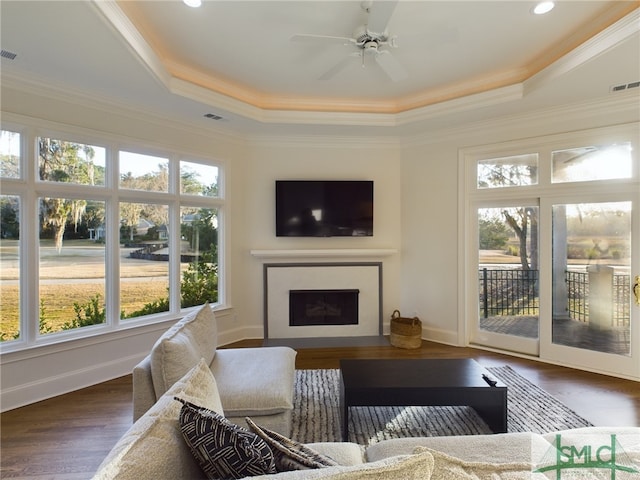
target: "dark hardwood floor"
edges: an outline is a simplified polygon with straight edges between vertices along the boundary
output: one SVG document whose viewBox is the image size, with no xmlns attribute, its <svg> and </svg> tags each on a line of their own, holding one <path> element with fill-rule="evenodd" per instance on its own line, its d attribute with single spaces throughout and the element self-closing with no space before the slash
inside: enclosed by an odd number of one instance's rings
<svg viewBox="0 0 640 480">
<path fill-rule="evenodd" d="M 70 480 L 90 478 L 104 457 L 131 424 L 132 410 L 131 376 L 127 376 L 4 413 L 1 416 L 0 473 L 1 478 L 51 480 Z M 485 366 L 510 365 L 522 375 L 559 399 L 579 414 L 598 426 L 640 426 L 640 386 L 638 382 L 614 378 L 475 349 L 452 347 L 424 341 L 421 349 L 403 350 L 386 345 L 366 346 L 298 348 L 297 369 L 337 368 L 340 358 L 473 358 Z M 249 347 L 262 345 L 262 340 L 247 340 L 228 347 Z"/>
</svg>

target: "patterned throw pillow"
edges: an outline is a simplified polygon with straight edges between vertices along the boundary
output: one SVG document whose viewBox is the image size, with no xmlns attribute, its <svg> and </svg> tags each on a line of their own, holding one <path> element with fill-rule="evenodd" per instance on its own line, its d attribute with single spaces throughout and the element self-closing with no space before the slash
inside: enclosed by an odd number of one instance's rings
<svg viewBox="0 0 640 480">
<path fill-rule="evenodd" d="M 230 422 L 222 416 L 215 412 L 183 400 L 178 397 L 173 397 L 183 404 L 180 412 L 179 423 L 184 438 L 195 458 L 206 475 L 208 479 L 235 479 L 251 476 L 267 474 L 276 472 L 273 454 L 269 446 L 257 435 Z"/>
<path fill-rule="evenodd" d="M 314 469 L 338 465 L 334 460 L 317 452 L 303 444 L 285 437 L 278 433 L 259 426 L 252 421 L 248 416 L 245 419 L 251 431 L 261 437 L 270 447 L 274 455 L 276 470 L 279 472 L 297 470 Z"/>
</svg>

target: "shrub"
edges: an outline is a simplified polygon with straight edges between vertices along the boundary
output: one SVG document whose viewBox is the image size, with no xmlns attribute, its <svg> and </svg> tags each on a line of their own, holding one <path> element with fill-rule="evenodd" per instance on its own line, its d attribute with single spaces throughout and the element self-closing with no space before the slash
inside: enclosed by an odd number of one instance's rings
<svg viewBox="0 0 640 480">
<path fill-rule="evenodd" d="M 217 265 L 212 263 L 206 263 L 204 257 L 202 262 L 191 262 L 188 267 L 187 271 L 183 272 L 183 278 L 181 284 L 181 307 L 184 308 L 203 304 L 208 301 L 215 302 L 218 296 L 218 286 Z"/>
<path fill-rule="evenodd" d="M 130 314 L 125 317 L 130 318 L 164 312 L 169 310 L 169 298 L 163 298 L 152 302 L 145 304 L 142 309 L 135 311 Z"/>
<path fill-rule="evenodd" d="M 74 310 L 77 318 L 63 324 L 62 330 L 67 330 L 76 328 L 104 323 L 106 320 L 106 308 L 100 305 L 100 295 L 96 294 L 88 303 L 82 306 L 76 302 L 74 302 Z"/>
</svg>

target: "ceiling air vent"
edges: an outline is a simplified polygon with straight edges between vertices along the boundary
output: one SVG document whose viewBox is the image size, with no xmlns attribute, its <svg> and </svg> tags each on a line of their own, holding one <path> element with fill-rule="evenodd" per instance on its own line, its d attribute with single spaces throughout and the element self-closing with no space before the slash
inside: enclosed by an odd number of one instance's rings
<svg viewBox="0 0 640 480">
<path fill-rule="evenodd" d="M 626 90 L 640 87 L 640 81 L 636 81 L 627 84 L 623 84 L 612 86 L 610 89 L 611 92 L 617 92 Z"/>
<path fill-rule="evenodd" d="M 14 60 L 17 56 L 17 54 L 4 49 L 3 48 L 0 52 L 0 57 L 5 58 L 10 60 Z"/>
<path fill-rule="evenodd" d="M 214 120 L 222 120 L 223 118 L 223 117 L 212 113 L 208 113 L 203 116 L 206 118 L 208 118 Z"/>
</svg>

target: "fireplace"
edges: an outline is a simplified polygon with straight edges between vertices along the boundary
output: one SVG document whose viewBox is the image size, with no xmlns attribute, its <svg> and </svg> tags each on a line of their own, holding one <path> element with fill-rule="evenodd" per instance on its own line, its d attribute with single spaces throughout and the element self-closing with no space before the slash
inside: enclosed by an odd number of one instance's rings
<svg viewBox="0 0 640 480">
<path fill-rule="evenodd" d="M 310 290 L 289 290 L 289 326 L 328 325 L 354 325 L 358 323 L 358 289 L 337 289 L 321 290 L 314 289 Z"/>
<path fill-rule="evenodd" d="M 311 338 L 334 337 L 375 336 L 382 334 L 382 263 L 362 262 L 360 263 L 273 263 L 264 265 L 264 319 L 265 338 L 277 339 L 282 338 Z M 297 307 L 290 302 L 297 303 L 299 295 L 302 306 Z M 335 299 L 334 295 L 351 299 Z M 296 313 L 295 309 L 302 309 L 302 313 Z"/>
</svg>

